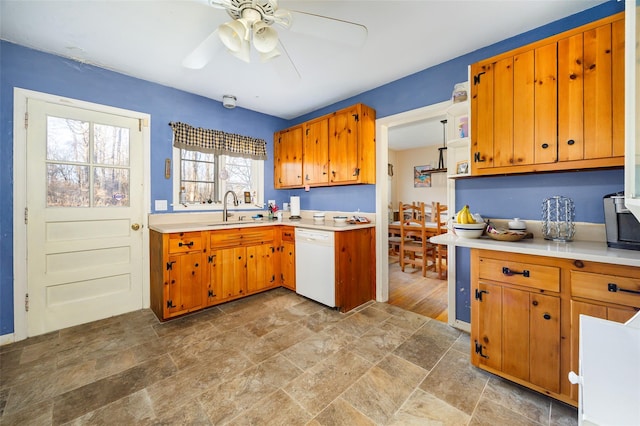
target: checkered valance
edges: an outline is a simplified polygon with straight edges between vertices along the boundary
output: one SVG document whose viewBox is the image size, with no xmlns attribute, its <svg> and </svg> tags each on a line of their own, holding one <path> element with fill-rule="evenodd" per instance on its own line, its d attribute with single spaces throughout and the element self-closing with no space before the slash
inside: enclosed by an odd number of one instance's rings
<svg viewBox="0 0 640 426">
<path fill-rule="evenodd" d="M 226 133 L 222 131 L 199 128 L 195 128 L 187 124 L 178 122 L 172 122 L 168 124 L 173 128 L 173 143 L 174 147 L 187 150 L 218 154 L 262 160 L 267 160 L 266 145 L 266 140 L 255 138 L 234 134 Z"/>
</svg>

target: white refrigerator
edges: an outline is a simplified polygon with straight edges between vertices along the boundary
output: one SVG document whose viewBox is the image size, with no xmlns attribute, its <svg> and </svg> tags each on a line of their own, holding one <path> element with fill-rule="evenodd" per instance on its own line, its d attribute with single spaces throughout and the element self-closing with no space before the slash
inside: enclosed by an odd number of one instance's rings
<svg viewBox="0 0 640 426">
<path fill-rule="evenodd" d="M 578 417 L 579 425 L 595 425 L 636 426 L 640 425 L 640 311 L 624 324 L 583 315 L 580 316 L 579 376 L 572 372 L 568 376 L 572 383 L 579 384 L 579 402 Z"/>
</svg>

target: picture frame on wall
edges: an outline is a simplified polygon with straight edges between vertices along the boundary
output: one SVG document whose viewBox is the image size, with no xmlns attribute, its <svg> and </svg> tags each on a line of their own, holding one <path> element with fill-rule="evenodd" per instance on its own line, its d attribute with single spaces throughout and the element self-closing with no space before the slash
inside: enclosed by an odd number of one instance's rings
<svg viewBox="0 0 640 426">
<path fill-rule="evenodd" d="M 461 161 L 456 163 L 456 174 L 464 174 L 468 173 L 469 169 L 469 162 L 465 160 L 466 161 Z"/>
<path fill-rule="evenodd" d="M 423 166 L 414 166 L 414 187 L 418 188 L 419 187 L 431 187 L 431 171 L 432 169 L 430 165 L 425 165 Z"/>
</svg>

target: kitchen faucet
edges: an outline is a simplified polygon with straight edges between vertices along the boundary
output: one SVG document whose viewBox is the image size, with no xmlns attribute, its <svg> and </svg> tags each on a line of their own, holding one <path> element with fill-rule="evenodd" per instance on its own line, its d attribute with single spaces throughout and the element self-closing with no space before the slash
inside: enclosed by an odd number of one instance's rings
<svg viewBox="0 0 640 426">
<path fill-rule="evenodd" d="M 228 217 L 231 215 L 227 210 L 227 197 L 230 193 L 231 194 L 233 195 L 233 202 L 234 206 L 238 206 L 239 204 L 237 196 L 235 192 L 231 190 L 228 190 L 225 194 L 223 198 L 223 221 L 226 222 L 228 221 Z"/>
</svg>

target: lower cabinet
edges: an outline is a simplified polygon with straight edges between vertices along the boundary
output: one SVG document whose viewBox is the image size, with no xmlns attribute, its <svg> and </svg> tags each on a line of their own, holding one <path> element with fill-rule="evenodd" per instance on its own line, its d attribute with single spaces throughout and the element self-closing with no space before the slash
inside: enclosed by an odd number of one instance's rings
<svg viewBox="0 0 640 426">
<path fill-rule="evenodd" d="M 280 284 L 285 287 L 294 291 L 296 290 L 295 271 L 295 232 L 293 227 L 287 226 L 282 226 L 280 229 Z"/>
<path fill-rule="evenodd" d="M 570 383 L 567 378 L 569 371 L 578 371 L 579 315 L 583 314 L 623 322 L 629 319 L 640 307 L 640 272 L 638 268 L 577 260 L 552 258 L 476 249 L 471 249 L 472 316 L 471 321 L 471 358 L 473 365 L 573 405 L 578 405 L 578 387 Z"/>
<path fill-rule="evenodd" d="M 158 318 L 163 321 L 177 316 L 281 286 L 295 291 L 295 227 L 284 225 L 228 228 L 219 230 L 163 234 L 150 230 L 150 261 L 151 307 Z M 375 298 L 375 228 L 358 228 L 336 232 L 336 304 L 344 312 Z"/>
<path fill-rule="evenodd" d="M 150 235 L 150 248 L 151 308 L 160 319 L 166 319 L 201 309 L 205 306 L 202 290 L 202 284 L 206 268 L 203 262 L 203 237 L 201 232 L 191 232 L 168 234 L 162 234 L 151 230 Z"/>
</svg>

